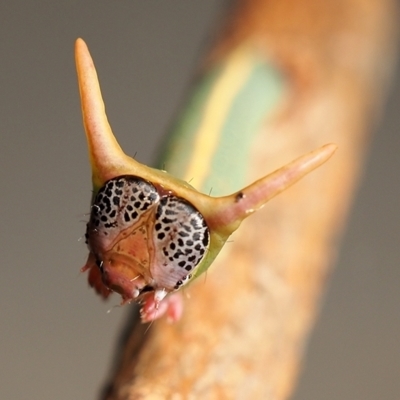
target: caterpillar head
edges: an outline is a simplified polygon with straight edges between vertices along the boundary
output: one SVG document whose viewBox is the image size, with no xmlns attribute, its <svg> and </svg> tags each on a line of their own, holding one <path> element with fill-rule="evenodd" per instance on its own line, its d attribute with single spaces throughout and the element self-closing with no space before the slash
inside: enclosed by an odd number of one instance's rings
<svg viewBox="0 0 400 400">
<path fill-rule="evenodd" d="M 90 252 L 87 268 L 93 269 L 91 273 L 94 285 L 100 293 L 107 293 L 106 287 L 119 293 L 125 301 L 146 296 L 152 291 L 159 302 L 167 294 L 180 288 L 192 278 L 194 272 L 208 250 L 210 240 L 208 227 L 201 213 L 186 200 L 164 190 L 137 176 L 126 175 L 111 179 L 104 184 L 95 197 L 91 209 L 90 219 L 87 225 L 86 239 Z"/>
<path fill-rule="evenodd" d="M 175 178 L 164 171 L 153 169 L 139 163 L 125 154 L 117 142 L 108 123 L 94 65 L 85 43 L 79 38 L 76 43 L 76 60 L 83 117 L 92 169 L 93 193 L 90 216 L 85 237 L 89 248 L 89 258 L 82 270 L 89 270 L 89 282 L 104 298 L 114 291 L 120 294 L 124 302 L 143 300 L 143 309 L 150 310 L 152 305 L 158 306 L 169 293 L 176 291 L 208 269 L 228 238 L 244 219 L 260 208 L 271 198 L 326 161 L 336 149 L 335 145 L 326 145 L 304 156 L 237 192 L 225 197 L 212 197 L 199 192 L 185 182 Z"/>
</svg>

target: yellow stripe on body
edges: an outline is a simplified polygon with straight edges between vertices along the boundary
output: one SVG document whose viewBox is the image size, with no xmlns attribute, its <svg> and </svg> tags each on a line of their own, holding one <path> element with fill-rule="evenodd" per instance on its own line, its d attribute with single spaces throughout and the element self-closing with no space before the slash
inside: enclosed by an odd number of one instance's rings
<svg viewBox="0 0 400 400">
<path fill-rule="evenodd" d="M 237 94 L 245 84 L 254 66 L 254 60 L 250 57 L 248 48 L 240 47 L 231 54 L 225 61 L 226 65 L 211 92 L 203 113 L 203 120 L 197 130 L 192 157 L 187 169 L 184 179 L 189 182 L 195 187 L 200 188 L 209 173 L 213 157 L 217 149 L 220 137 L 228 114 Z"/>
</svg>

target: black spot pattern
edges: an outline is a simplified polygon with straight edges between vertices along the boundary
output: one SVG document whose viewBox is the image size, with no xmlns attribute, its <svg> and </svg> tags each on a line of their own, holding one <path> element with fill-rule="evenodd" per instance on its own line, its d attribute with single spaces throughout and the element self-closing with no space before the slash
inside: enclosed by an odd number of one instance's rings
<svg viewBox="0 0 400 400">
<path fill-rule="evenodd" d="M 97 247 L 99 247 L 99 237 L 107 238 L 111 241 L 123 230 L 140 220 L 140 217 L 159 201 L 159 196 L 154 186 L 150 183 L 138 177 L 132 176 L 122 176 L 110 180 L 100 189 L 95 198 L 91 209 L 91 213 L 87 231 L 88 244 L 90 245 L 91 232 L 96 232 L 97 242 Z M 103 245 L 106 246 L 108 242 Z"/>
<path fill-rule="evenodd" d="M 203 217 L 190 203 L 183 199 L 175 196 L 166 196 L 161 198 L 156 215 L 156 220 L 154 236 L 156 248 L 163 249 L 158 252 L 158 265 L 167 263 L 169 268 L 169 278 L 173 279 L 173 288 L 176 289 L 185 284 L 192 277 L 187 271 L 193 271 L 203 258 L 209 245 L 209 235 L 208 228 Z"/>
<path fill-rule="evenodd" d="M 174 287 L 175 290 L 179 289 L 182 286 L 189 282 L 192 277 L 192 275 L 190 274 L 188 274 L 181 279 L 177 281 Z"/>
</svg>

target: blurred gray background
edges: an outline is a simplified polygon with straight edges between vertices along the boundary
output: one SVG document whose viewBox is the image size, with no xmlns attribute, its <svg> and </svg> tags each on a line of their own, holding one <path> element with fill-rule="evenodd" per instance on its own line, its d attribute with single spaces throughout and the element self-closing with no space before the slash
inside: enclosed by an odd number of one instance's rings
<svg viewBox="0 0 400 400">
<path fill-rule="evenodd" d="M 1 194 L 0 365 L 0 400 L 51 399 L 63 400 L 96 398 L 112 363 L 112 355 L 129 309 L 117 307 L 118 297 L 105 304 L 87 288 L 86 277 L 78 272 L 88 254 L 85 245 L 80 239 L 84 232 L 91 191 L 90 174 L 81 118 L 73 55 L 74 40 L 80 36 L 87 41 L 98 69 L 111 125 L 125 151 L 148 164 L 154 160 L 158 144 L 181 100 L 211 32 L 228 1 L 224 0 L 106 1 L 28 1 L 13 0 L 0 4 L 0 167 Z M 400 399 L 400 260 L 399 163 L 400 89 L 398 80 L 393 86 L 383 119 L 376 131 L 363 180 L 357 195 L 339 258 L 327 291 L 320 317 L 313 333 L 295 400 L 365 400 Z"/>
</svg>

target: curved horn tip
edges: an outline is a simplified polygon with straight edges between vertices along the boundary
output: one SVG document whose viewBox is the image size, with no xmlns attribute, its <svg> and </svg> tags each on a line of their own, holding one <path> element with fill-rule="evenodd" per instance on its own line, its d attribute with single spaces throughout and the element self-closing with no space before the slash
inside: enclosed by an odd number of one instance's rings
<svg viewBox="0 0 400 400">
<path fill-rule="evenodd" d="M 339 146 L 334 143 L 329 143 L 322 146 L 318 149 L 317 148 L 316 152 L 320 152 L 322 158 L 327 160 L 335 153 Z"/>
<path fill-rule="evenodd" d="M 310 172 L 317 168 L 327 161 L 339 147 L 335 144 L 331 143 L 323 146 L 306 154 L 268 175 L 267 175 L 243 189 L 231 195 L 218 198 L 213 198 L 213 206 L 210 211 L 209 220 L 217 230 L 232 231 L 236 229 L 244 219 L 259 209 L 272 198 L 292 185 Z"/>
</svg>

